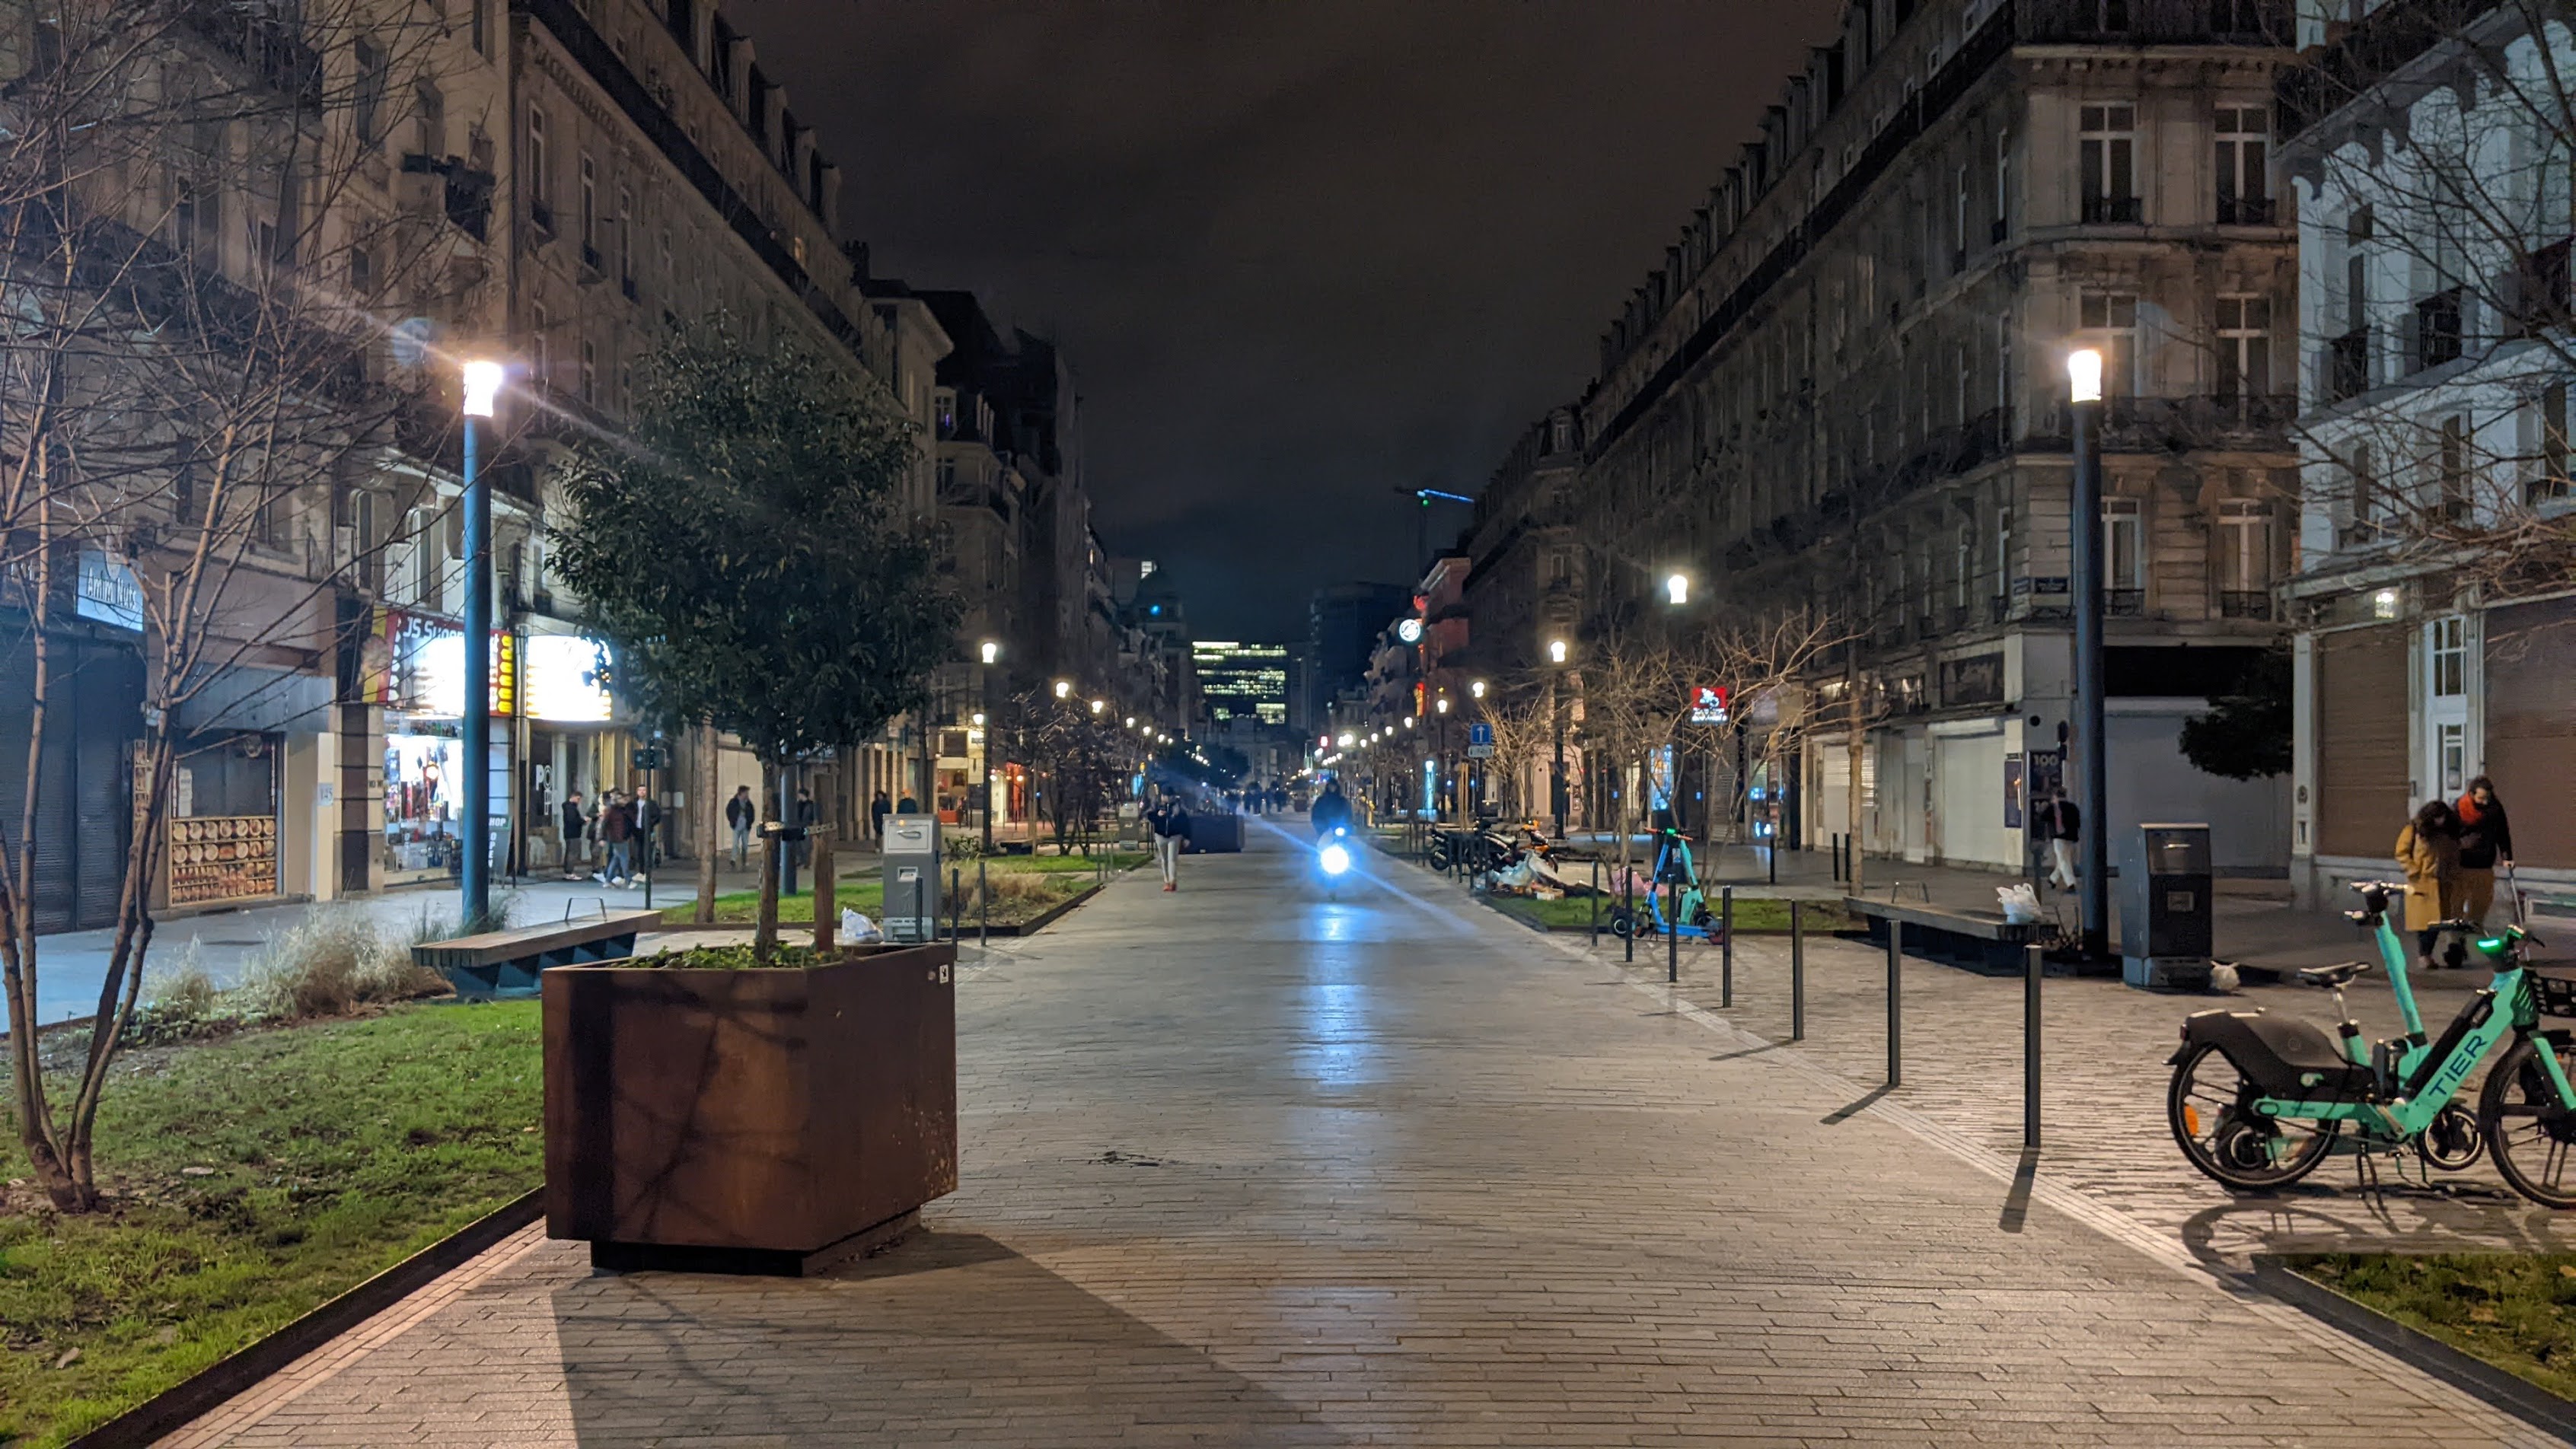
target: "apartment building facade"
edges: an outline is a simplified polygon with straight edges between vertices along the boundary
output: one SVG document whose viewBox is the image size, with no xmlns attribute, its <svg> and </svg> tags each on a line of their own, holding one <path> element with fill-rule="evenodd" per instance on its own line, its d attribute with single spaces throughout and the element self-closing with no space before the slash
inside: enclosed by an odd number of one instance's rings
<svg viewBox="0 0 2576 1449">
<path fill-rule="evenodd" d="M 2293 883 L 2308 903 L 2331 906 L 2349 881 L 2388 878 L 2398 827 L 2426 799 L 2458 800 L 2470 779 L 2491 774 L 2506 800 L 2538 803 L 2576 764 L 2567 722 L 2576 708 L 2576 575 L 2558 542 L 2570 504 L 2570 338 L 2571 126 L 2562 88 L 2576 62 L 2562 26 L 2535 36 L 2520 5 L 2307 4 L 2300 21 L 2313 63 L 2282 79 L 2283 169 L 2296 188 L 2301 224 L 2300 566 L 2284 591 L 2297 625 L 2293 676 Z M 2576 829 L 2554 811 L 2526 808 L 2514 815 L 2518 875 L 2530 889 L 2576 896 Z"/>
<path fill-rule="evenodd" d="M 2212 820 L 2222 869 L 2282 869 L 2286 783 L 2205 775 L 2180 757 L 2177 727 L 2278 638 L 2273 589 L 2287 563 L 2296 455 L 2287 438 L 2296 269 L 2290 209 L 2269 183 L 2271 87 L 2289 58 L 2287 5 L 2222 1 L 2111 5 L 2076 0 L 1862 0 L 1800 75 L 1601 340 L 1601 374 L 1580 403 L 1583 628 L 1594 637 L 1649 626 L 1660 579 L 1687 573 L 1709 611 L 1813 607 L 1853 636 L 1803 692 L 1802 757 L 1784 780 L 1763 781 L 1793 838 L 1818 847 L 1840 834 L 1890 857 L 2017 869 L 2031 788 L 2062 771 L 2070 698 L 2067 350 L 2095 345 L 2110 359 L 2105 455 L 2113 828 L 2153 815 Z"/>
</svg>

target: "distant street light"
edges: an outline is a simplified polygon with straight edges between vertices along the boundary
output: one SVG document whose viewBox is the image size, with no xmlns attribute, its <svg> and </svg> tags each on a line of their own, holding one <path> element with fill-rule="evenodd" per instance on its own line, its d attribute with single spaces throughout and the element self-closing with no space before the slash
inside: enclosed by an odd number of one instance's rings
<svg viewBox="0 0 2576 1449">
<path fill-rule="evenodd" d="M 1470 691 L 1473 697 L 1481 700 L 1487 692 L 1487 684 L 1483 679 L 1471 681 Z"/>
<path fill-rule="evenodd" d="M 1100 699 L 1093 699 L 1089 701 L 1089 711 L 1096 716 L 1102 713 L 1106 706 L 1105 701 Z"/>
<path fill-rule="evenodd" d="M 1450 702 L 1443 696 L 1435 701 L 1435 710 L 1444 716 L 1449 710 Z"/>
<path fill-rule="evenodd" d="M 983 664 L 989 666 L 997 661 L 1000 647 L 998 642 L 987 640 L 980 645 L 980 657 Z"/>
<path fill-rule="evenodd" d="M 1551 640 L 1547 646 L 1550 662 L 1556 664 L 1563 664 L 1567 657 L 1567 644 L 1562 640 Z"/>
<path fill-rule="evenodd" d="M 1052 690 L 1054 697 L 1060 700 L 1068 698 L 1072 690 L 1071 682 L 1060 679 L 1053 682 Z"/>
<path fill-rule="evenodd" d="M 1664 585 L 1670 605 L 1679 606 L 1688 602 L 1689 581 L 1686 575 L 1676 572 L 1667 577 Z"/>
<path fill-rule="evenodd" d="M 492 619 L 492 513 L 489 492 L 480 468 L 484 424 L 493 417 L 505 370 L 498 361 L 476 360 L 462 364 L 462 418 L 463 546 L 465 557 L 463 758 L 461 895 L 463 929 L 468 933 L 483 930 L 490 910 Z"/>
<path fill-rule="evenodd" d="M 1550 793 L 1553 834 L 1560 839 L 1564 836 L 1567 798 L 1564 774 L 1564 733 L 1563 712 L 1560 706 L 1561 668 L 1549 674 L 1549 712 L 1552 726 L 1553 748 L 1551 770 Z M 1548 651 L 1550 662 L 1558 667 L 1565 664 L 1568 651 L 1564 640 L 1549 640 Z"/>
</svg>

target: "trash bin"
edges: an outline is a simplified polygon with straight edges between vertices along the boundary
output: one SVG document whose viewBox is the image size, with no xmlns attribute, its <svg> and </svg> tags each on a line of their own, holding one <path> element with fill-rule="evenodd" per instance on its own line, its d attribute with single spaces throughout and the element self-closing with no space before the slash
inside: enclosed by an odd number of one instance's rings
<svg viewBox="0 0 2576 1449">
<path fill-rule="evenodd" d="M 2213 927 L 2209 826 L 2201 823 L 2146 823 L 2124 836 L 2119 860 L 2120 930 L 2124 982 L 2134 987 L 2205 989 L 2210 985 Z"/>
<path fill-rule="evenodd" d="M 1188 850 L 1194 853 L 1221 853 L 1240 852 L 1244 847 L 1244 823 L 1241 816 L 1219 810 L 1207 812 L 1192 812 L 1189 821 Z"/>
</svg>

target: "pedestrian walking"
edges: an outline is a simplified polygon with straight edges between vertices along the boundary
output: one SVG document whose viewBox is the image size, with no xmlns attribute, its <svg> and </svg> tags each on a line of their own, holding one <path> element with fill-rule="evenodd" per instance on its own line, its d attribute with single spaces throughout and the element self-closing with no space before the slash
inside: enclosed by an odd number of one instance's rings
<svg viewBox="0 0 2576 1449">
<path fill-rule="evenodd" d="M 2039 822 L 2048 842 L 2051 859 L 2050 882 L 2062 891 L 2073 889 L 2077 883 L 2075 858 L 2082 827 L 2080 807 L 2067 798 L 2063 790 L 2058 788 L 2041 806 Z"/>
<path fill-rule="evenodd" d="M 794 805 L 794 825 L 808 834 L 797 839 L 794 845 L 796 863 L 801 870 L 810 860 L 810 831 L 819 819 L 819 811 L 808 787 L 800 785 Z"/>
<path fill-rule="evenodd" d="M 662 813 L 659 803 L 648 791 L 638 791 L 631 798 L 630 811 L 634 845 L 631 854 L 630 882 L 640 883 L 647 879 L 650 871 L 658 867 L 659 835 Z"/>
<path fill-rule="evenodd" d="M 2512 870 L 2513 847 L 2508 815 L 2489 777 L 2482 775 L 2473 779 L 2455 807 L 2459 830 L 2458 887 L 2457 915 L 2476 924 L 2482 930 L 2494 899 L 2496 869 Z"/>
<path fill-rule="evenodd" d="M 592 877 L 614 887 L 624 887 L 630 870 L 633 827 L 633 814 L 621 796 L 613 790 L 605 793 L 606 804 L 601 812 L 597 825 L 599 838 L 607 853 L 606 866 Z"/>
<path fill-rule="evenodd" d="M 1178 860 L 1188 837 L 1189 821 L 1186 809 L 1176 797 L 1160 802 L 1146 817 L 1152 834 L 1157 862 L 1163 879 L 1163 890 L 1169 892 L 1177 890 Z"/>
<path fill-rule="evenodd" d="M 579 880 L 583 873 L 578 867 L 588 864 L 587 836 L 589 821 L 585 812 L 581 792 L 573 791 L 568 794 L 560 810 L 559 829 L 565 880 Z"/>
<path fill-rule="evenodd" d="M 880 789 L 875 792 L 870 804 L 869 809 L 871 836 L 881 841 L 883 837 L 883 821 L 892 808 L 886 791 Z"/>
<path fill-rule="evenodd" d="M 724 815 L 733 837 L 733 863 L 737 870 L 746 868 L 752 828 L 757 824 L 757 807 L 748 784 L 738 786 L 736 794 L 726 802 Z"/>
<path fill-rule="evenodd" d="M 2419 956 L 2431 967 L 2439 924 L 2455 917 L 2459 887 L 2460 835 L 2457 815 L 2447 803 L 2438 799 L 2426 802 L 2401 831 L 2395 842 L 2395 855 L 2406 877 L 2406 928 L 2416 933 Z"/>
</svg>

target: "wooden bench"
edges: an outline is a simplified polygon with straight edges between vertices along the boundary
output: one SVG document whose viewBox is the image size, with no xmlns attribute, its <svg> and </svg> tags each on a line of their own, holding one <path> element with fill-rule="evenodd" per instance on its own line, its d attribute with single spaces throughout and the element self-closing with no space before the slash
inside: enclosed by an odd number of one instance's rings
<svg viewBox="0 0 2576 1449">
<path fill-rule="evenodd" d="M 1845 911 L 1866 921 L 1871 940 L 1884 948 L 1891 920 L 1903 926 L 1903 947 L 1912 955 L 1989 975 L 2020 976 L 2025 970 L 2025 949 L 2037 935 L 2038 925 L 2007 922 L 1998 912 L 1945 909 L 1925 903 L 1905 903 L 1845 896 Z"/>
<path fill-rule="evenodd" d="M 659 911 L 603 911 L 597 915 L 419 944 L 412 949 L 416 963 L 443 973 L 463 1000 L 525 999 L 538 995 L 539 973 L 548 967 L 631 957 L 638 934 L 662 925 Z"/>
</svg>

